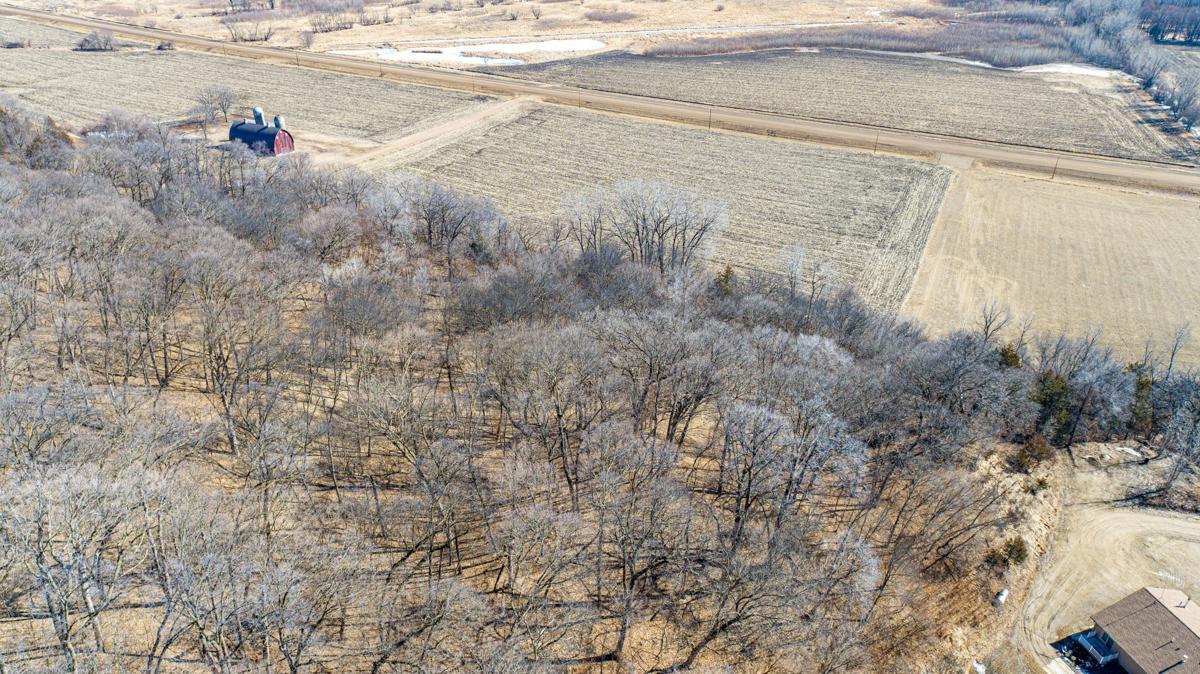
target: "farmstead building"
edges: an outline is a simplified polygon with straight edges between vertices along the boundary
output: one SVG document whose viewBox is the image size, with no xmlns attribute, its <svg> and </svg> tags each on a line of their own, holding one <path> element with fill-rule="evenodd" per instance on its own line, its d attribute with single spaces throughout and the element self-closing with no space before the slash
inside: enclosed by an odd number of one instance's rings
<svg viewBox="0 0 1200 674">
<path fill-rule="evenodd" d="M 281 155 L 294 151 L 294 140 L 291 134 L 284 127 L 284 117 L 276 116 L 271 125 L 266 124 L 262 109 L 255 107 L 254 112 L 254 120 L 244 120 L 233 123 L 229 130 L 229 141 L 244 143 L 261 154 L 270 155 Z"/>
<path fill-rule="evenodd" d="M 1200 674 L 1200 605 L 1183 592 L 1169 589 L 1143 588 L 1099 612 L 1093 618 L 1096 627 L 1085 634 L 1078 635 L 1077 640 L 1099 664 L 1115 661 L 1130 674 Z"/>
</svg>

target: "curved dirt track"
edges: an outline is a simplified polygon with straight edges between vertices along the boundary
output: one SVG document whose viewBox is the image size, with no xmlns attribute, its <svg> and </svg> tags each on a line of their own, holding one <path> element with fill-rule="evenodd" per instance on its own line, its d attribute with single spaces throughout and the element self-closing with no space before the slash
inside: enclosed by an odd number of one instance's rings
<svg viewBox="0 0 1200 674">
<path fill-rule="evenodd" d="M 1196 596 L 1200 579 L 1200 517 L 1164 511 L 1122 507 L 1090 499 L 1095 492 L 1088 483 L 1099 479 L 1101 475 L 1088 472 L 1078 477 L 1057 532 L 1053 549 L 1045 560 L 1016 621 L 1012 637 L 1013 647 L 1036 657 L 1044 665 L 1054 657 L 1051 642 L 1090 626 L 1093 613 L 1143 586 L 1178 587 Z"/>
<path fill-rule="evenodd" d="M 0 15 L 10 15 L 75 29 L 102 30 L 137 39 L 174 42 L 175 46 L 251 59 L 370 76 L 384 77 L 416 84 L 504 96 L 533 96 L 552 103 L 590 108 L 647 118 L 834 145 L 883 150 L 923 156 L 956 155 L 1049 174 L 1067 173 L 1111 181 L 1135 183 L 1169 189 L 1200 192 L 1200 168 L 1161 163 L 1126 160 L 970 140 L 953 137 L 698 104 L 552 84 L 539 83 L 474 72 L 451 71 L 365 61 L 348 57 L 221 41 L 91 18 L 75 17 L 0 5 Z"/>
</svg>

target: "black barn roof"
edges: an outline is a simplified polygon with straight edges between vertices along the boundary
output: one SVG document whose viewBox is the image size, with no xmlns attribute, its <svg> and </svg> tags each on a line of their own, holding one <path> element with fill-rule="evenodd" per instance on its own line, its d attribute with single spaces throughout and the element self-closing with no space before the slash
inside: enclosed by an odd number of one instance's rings
<svg viewBox="0 0 1200 674">
<path fill-rule="evenodd" d="M 229 131 L 229 141 L 237 140 L 252 146 L 258 143 L 262 143 L 268 148 L 273 148 L 276 135 L 282 130 L 272 126 L 261 125 L 251 122 L 242 121 L 232 124 Z"/>
</svg>

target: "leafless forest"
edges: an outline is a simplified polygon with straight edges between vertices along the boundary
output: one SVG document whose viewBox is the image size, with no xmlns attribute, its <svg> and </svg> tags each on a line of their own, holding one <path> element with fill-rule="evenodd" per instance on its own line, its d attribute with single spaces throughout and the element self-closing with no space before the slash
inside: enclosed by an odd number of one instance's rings
<svg viewBox="0 0 1200 674">
<path fill-rule="evenodd" d="M 113 115 L 77 146 L 52 123 L 5 99 L 0 106 L 0 602 L 0 664 L 4 671 L 675 671 L 713 665 L 756 671 L 957 671 L 964 663 L 936 639 L 947 591 L 987 609 L 990 581 L 1028 559 L 1023 540 L 1011 537 L 1013 485 L 984 466 L 1019 476 L 1081 440 L 1129 437 L 1149 441 L 1173 467 L 1158 496 L 1189 480 L 1200 450 L 1200 384 L 1173 364 L 1171 347 L 1133 364 L 1115 362 L 1094 337 L 1078 340 L 1027 335 L 993 308 L 965 331 L 934 341 L 828 282 L 821 261 L 791 251 L 781 275 L 708 271 L 698 262 L 725 220 L 723 205 L 681 188 L 642 180 L 579 201 L 549 234 L 518 231 L 488 202 L 436 185 L 207 148 L 145 121 Z"/>
</svg>

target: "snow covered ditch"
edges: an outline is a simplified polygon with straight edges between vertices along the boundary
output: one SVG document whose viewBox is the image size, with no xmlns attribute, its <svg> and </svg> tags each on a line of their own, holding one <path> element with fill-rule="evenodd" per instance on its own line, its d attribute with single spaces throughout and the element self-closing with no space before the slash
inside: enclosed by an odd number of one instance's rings
<svg viewBox="0 0 1200 674">
<path fill-rule="evenodd" d="M 478 54 L 495 54 L 512 55 L 536 53 L 573 53 L 597 51 L 605 48 L 607 43 L 593 39 L 562 39 L 531 42 L 476 44 L 440 47 L 413 47 L 400 50 L 393 48 L 379 48 L 359 50 L 339 50 L 331 53 L 355 56 L 371 56 L 383 60 L 413 63 L 435 63 L 465 65 L 482 65 L 499 66 L 522 65 L 526 62 L 519 59 L 488 56 Z"/>
<path fill-rule="evenodd" d="M 934 53 L 922 53 L 861 49 L 855 49 L 854 51 L 887 55 L 894 55 L 915 58 L 948 62 L 987 69 L 1034 74 L 1065 74 L 1104 78 L 1137 79 L 1123 71 L 1104 68 L 1087 64 L 1069 63 L 1053 63 L 1019 67 L 1004 68 L 985 62 L 955 57 Z"/>
<path fill-rule="evenodd" d="M 1034 73 L 1067 74 L 1107 78 L 1132 78 L 1132 76 L 1122 71 L 1109 69 L 1083 64 L 1071 64 L 1062 63 L 1058 64 L 1049 64 L 1030 66 L 1011 69 L 1019 72 Z"/>
<path fill-rule="evenodd" d="M 954 57 L 936 53 L 909 52 L 863 49 L 853 49 L 853 51 L 886 55 L 892 55 L 947 62 L 988 69 L 1034 74 L 1063 74 L 1107 78 L 1114 78 L 1135 79 L 1130 75 L 1122 71 L 1104 68 L 1087 64 L 1069 63 L 1053 63 L 1019 67 L 1003 68 L 986 62 Z"/>
</svg>

